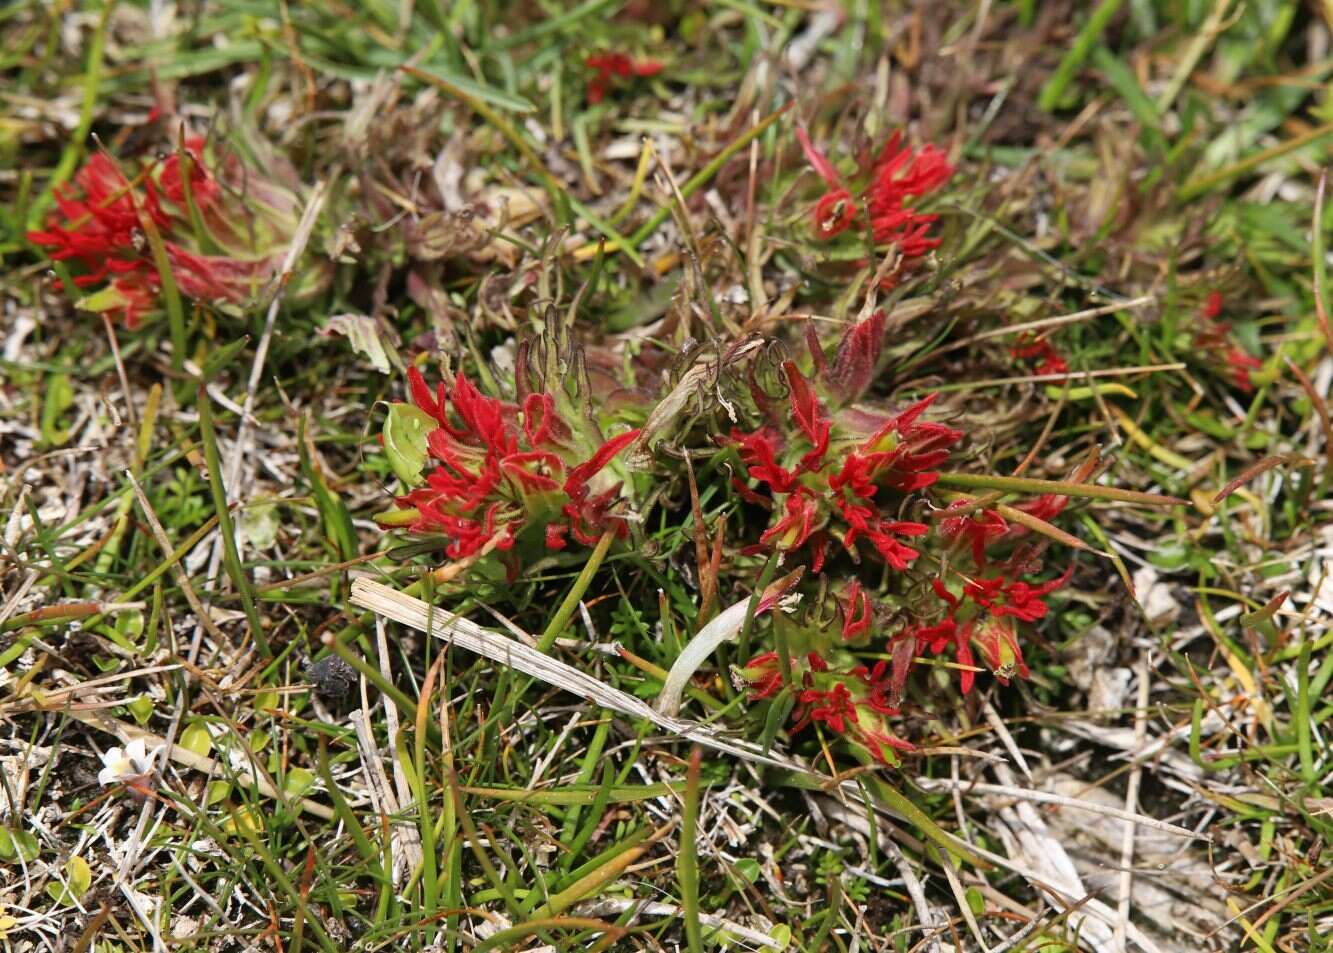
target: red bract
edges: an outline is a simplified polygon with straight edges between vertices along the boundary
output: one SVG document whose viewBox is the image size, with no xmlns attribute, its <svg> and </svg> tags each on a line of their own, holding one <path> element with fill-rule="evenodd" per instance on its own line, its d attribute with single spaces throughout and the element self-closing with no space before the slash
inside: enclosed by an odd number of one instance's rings
<svg viewBox="0 0 1333 953">
<path fill-rule="evenodd" d="M 990 542 L 1002 538 L 1009 530 L 1008 523 L 996 512 L 987 507 L 973 512 L 960 515 L 946 517 L 941 524 L 941 530 L 947 538 L 965 543 L 969 546 L 974 562 L 980 567 L 986 564 L 985 548 Z M 949 511 L 963 509 L 973 504 L 965 501 L 949 505 Z"/>
<path fill-rule="evenodd" d="M 585 59 L 585 66 L 595 71 L 595 75 L 588 82 L 587 99 L 590 104 L 596 104 L 602 101 L 613 79 L 621 78 L 653 76 L 661 72 L 664 64 L 654 60 L 635 61 L 621 51 L 591 55 Z"/>
<path fill-rule="evenodd" d="M 750 434 L 743 434 L 733 429 L 730 439 L 738 448 L 743 462 L 747 464 L 749 476 L 758 481 L 766 483 L 776 492 L 785 493 L 792 491 L 796 475 L 776 463 L 776 455 L 779 449 L 780 436 L 775 428 L 765 427 Z"/>
<path fill-rule="evenodd" d="M 157 163 L 146 165 L 131 183 L 107 154 L 95 153 L 75 176 L 73 187 L 56 189 L 57 212 L 48 217 L 45 229 L 28 232 L 29 240 L 45 249 L 53 260 L 67 262 L 80 269 L 73 279 L 76 286 L 88 289 L 105 283 L 107 288 L 82 300 L 81 306 L 123 319 L 132 328 L 156 303 L 162 280 L 148 236 L 150 229 L 158 232 L 175 285 L 186 297 L 218 304 L 243 304 L 272 276 L 281 253 L 205 255 L 194 249 L 196 221 L 221 246 L 242 233 L 253 235 L 267 230 L 257 229 L 249 210 L 238 200 L 225 211 L 222 206 L 223 188 L 203 160 L 203 139 L 191 138 L 177 151 Z M 255 195 L 272 193 L 272 187 L 255 176 L 249 183 Z"/>
<path fill-rule="evenodd" d="M 1200 311 L 1204 323 L 1194 335 L 1193 344 L 1197 350 L 1216 354 L 1220 352 L 1235 387 L 1245 393 L 1251 393 L 1254 389 L 1251 372 L 1262 368 L 1262 362 L 1232 341 L 1230 324 L 1220 319 L 1223 303 L 1221 293 L 1214 291 L 1209 293 Z"/>
<path fill-rule="evenodd" d="M 901 131 L 896 131 L 886 144 L 875 167 L 872 184 L 867 191 L 866 203 L 876 243 L 896 245 L 906 262 L 919 258 L 940 245 L 941 239 L 928 237 L 929 228 L 938 220 L 939 215 L 918 213 L 906 204 L 909 200 L 919 198 L 943 186 L 952 176 L 954 169 L 947 161 L 944 152 L 930 143 L 915 154 L 910 148 L 901 146 Z M 891 275 L 886 281 L 891 284 L 894 280 Z"/>
<path fill-rule="evenodd" d="M 1068 504 L 1069 497 L 1052 494 L 1042 494 L 1030 500 L 1013 504 L 1014 508 L 1018 509 L 1046 522 L 1050 522 L 1064 510 Z"/>
<path fill-rule="evenodd" d="M 432 390 L 416 368 L 408 369 L 412 401 L 438 425 L 426 437 L 426 448 L 439 465 L 426 475 L 425 484 L 398 498 L 399 505 L 417 511 L 409 527 L 414 532 L 440 533 L 449 538 L 446 555 L 459 560 L 493 549 L 508 550 L 525 527 L 538 518 L 544 522 L 543 541 L 549 549 L 564 549 L 569 535 L 582 544 L 593 544 L 608 530 L 622 537 L 628 533 L 623 517 L 615 511 L 621 494 L 619 482 L 594 490 L 593 480 L 640 432 L 634 429 L 607 440 L 583 461 L 573 462 L 565 445 L 552 439 L 556 433 L 567 435 L 572 429 L 557 417 L 553 400 L 546 394 L 530 394 L 524 403 L 522 426 L 518 426 L 518 408 L 482 394 L 461 372 L 456 376 L 451 392 L 442 383 Z"/>
<path fill-rule="evenodd" d="M 869 595 L 861 589 L 859 581 L 854 579 L 847 591 L 846 603 L 843 609 L 842 638 L 846 642 L 869 632 L 874 618 Z"/>
<path fill-rule="evenodd" d="M 844 402 L 859 399 L 872 383 L 883 344 L 886 317 L 883 311 L 876 311 L 869 317 L 853 325 L 841 339 L 833 362 L 821 376 L 828 389 Z M 812 352 L 818 352 L 818 361 L 823 355 L 816 340 L 812 347 Z"/>
<path fill-rule="evenodd" d="M 978 604 L 988 609 L 997 618 L 1008 616 L 1027 621 L 1035 621 L 1045 616 L 1049 610 L 1042 598 L 1062 586 L 1074 571 L 1072 565 L 1064 574 L 1037 587 L 1021 581 L 1007 581 L 1003 576 L 969 581 L 964 587 L 964 595 Z"/>
<path fill-rule="evenodd" d="M 841 462 L 830 452 L 833 425 L 809 382 L 790 361 L 784 364 L 794 429 L 786 437 L 770 425 L 747 435 L 734 431 L 729 441 L 737 447 L 750 477 L 769 486 L 777 512 L 773 525 L 760 537 L 759 545 L 785 552 L 798 549 L 825 527 L 839 520 L 844 526 L 840 537 L 845 549 L 855 555 L 857 541 L 867 540 L 888 564 L 901 572 L 918 556 L 918 551 L 900 540 L 921 535 L 929 530 L 924 524 L 886 517 L 872 499 L 884 488 L 907 494 L 930 486 L 939 476 L 933 469 L 948 457 L 948 446 L 962 438 L 961 432 L 920 418 L 934 397 L 926 398 L 897 415 L 878 421 L 880 426 L 868 439 L 841 450 Z M 823 566 L 823 535 L 813 564 L 816 572 Z M 763 498 L 742 487 L 747 498 L 764 502 Z M 794 457 L 798 458 L 784 466 L 778 456 Z"/>
<path fill-rule="evenodd" d="M 1009 349 L 1012 357 L 1019 359 L 1030 359 L 1036 362 L 1035 370 L 1038 375 L 1049 375 L 1066 374 L 1069 369 L 1067 363 L 1055 348 L 1048 338 L 1033 339 L 1025 334 L 1018 343 Z"/>
</svg>

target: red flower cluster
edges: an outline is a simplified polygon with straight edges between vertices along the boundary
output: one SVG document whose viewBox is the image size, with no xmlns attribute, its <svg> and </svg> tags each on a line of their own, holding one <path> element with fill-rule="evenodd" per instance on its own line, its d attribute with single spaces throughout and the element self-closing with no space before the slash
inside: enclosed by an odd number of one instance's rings
<svg viewBox="0 0 1333 953">
<path fill-rule="evenodd" d="M 891 703 L 886 694 L 885 662 L 878 663 L 873 672 L 860 665 L 849 675 L 831 674 L 828 664 L 816 653 L 811 652 L 803 659 L 793 659 L 794 675 L 802 686 L 795 691 L 796 703 L 792 713 L 792 733 L 798 732 L 813 723 L 820 723 L 830 730 L 862 744 L 878 761 L 889 762 L 893 751 L 909 752 L 915 749 L 911 743 L 895 735 L 889 727 L 887 719 L 899 713 L 895 703 Z M 750 686 L 749 699 L 758 700 L 775 697 L 783 686 L 779 657 L 774 651 L 754 657 L 742 672 Z"/>
<path fill-rule="evenodd" d="M 1223 307 L 1223 298 L 1219 291 L 1213 290 L 1207 297 L 1201 309 L 1203 324 L 1194 337 L 1194 346 L 1203 352 L 1220 352 L 1231 374 L 1234 386 L 1245 393 L 1253 393 L 1254 387 L 1250 372 L 1262 368 L 1262 362 L 1247 352 L 1232 340 L 1230 323 L 1220 318 Z"/>
<path fill-rule="evenodd" d="M 948 182 L 954 171 L 942 150 L 930 143 L 915 152 L 902 144 L 902 132 L 896 130 L 885 145 L 870 172 L 870 180 L 859 204 L 828 159 L 814 147 L 805 131 L 798 128 L 797 136 L 808 161 L 827 186 L 827 192 L 817 201 L 813 214 L 814 230 L 817 237 L 828 240 L 850 227 L 864 206 L 876 244 L 896 246 L 905 262 L 917 259 L 939 246 L 941 239 L 929 237 L 930 228 L 940 217 L 935 214 L 920 214 L 909 203 L 935 191 Z"/>
<path fill-rule="evenodd" d="M 595 71 L 595 75 L 589 80 L 587 90 L 587 102 L 595 105 L 603 100 L 613 80 L 634 77 L 649 77 L 662 72 L 663 63 L 653 60 L 645 60 L 635 61 L 625 54 L 618 52 L 590 55 L 585 61 L 585 66 Z"/>
<path fill-rule="evenodd" d="M 831 363 L 815 339 L 810 342 L 817 373 L 811 382 L 790 361 L 783 365 L 789 404 L 779 411 L 753 380 L 751 388 L 757 407 L 770 422 L 749 433 L 733 430 L 726 442 L 737 449 L 749 479 L 734 481 L 740 496 L 774 513 L 750 553 L 808 551 L 812 572 L 823 572 L 831 542 L 837 542 L 857 560 L 857 543 L 866 542 L 903 581 L 882 612 L 858 578 L 834 589 L 839 612 L 805 627 L 803 656 L 791 659 L 791 682 L 786 682 L 776 652 L 758 654 L 739 672 L 754 699 L 772 698 L 786 690 L 794 698 L 793 730 L 816 723 L 859 744 L 881 761 L 912 747 L 891 728 L 891 720 L 899 714 L 908 678 L 920 655 L 952 654 L 960 672 L 960 688 L 965 694 L 973 687 L 978 660 L 1002 682 L 1029 675 L 1019 643 L 1018 624 L 1035 622 L 1048 615 L 1047 596 L 1068 581 L 1073 567 L 1057 578 L 1037 584 L 1026 578 L 1036 565 L 1037 547 L 1023 541 L 1031 528 L 966 498 L 935 507 L 932 525 L 899 518 L 913 496 L 925 494 L 939 479 L 939 470 L 963 435 L 960 431 L 924 418 L 934 394 L 890 416 L 876 415 L 859 406 L 847 406 L 830 416 L 814 387 L 858 395 L 868 387 L 884 330 L 883 315 L 876 315 L 847 331 Z M 1045 494 L 1012 506 L 1042 521 L 1052 520 L 1066 507 L 1067 497 Z M 858 649 L 876 637 L 880 618 L 899 620 L 873 667 L 858 663 Z M 917 573 L 925 549 L 932 551 L 928 576 Z"/>
<path fill-rule="evenodd" d="M 736 446 L 751 478 L 768 487 L 768 498 L 737 482 L 738 490 L 749 500 L 772 508 L 778 515 L 754 548 L 791 552 L 811 543 L 813 571 L 821 571 L 830 535 L 856 558 L 858 541 L 865 539 L 891 567 L 905 570 L 919 553 L 901 540 L 926 534 L 927 525 L 893 518 L 880 508 L 882 489 L 906 495 L 932 485 L 938 477 L 937 469 L 963 434 L 944 425 L 919 419 L 934 400 L 933 394 L 884 421 L 870 436 L 849 445 L 841 440 L 837 452 L 830 453 L 833 425 L 813 389 L 792 361 L 782 367 L 789 386 L 791 413 L 797 429 L 789 440 L 770 424 L 748 434 L 733 430 L 728 442 Z"/>
<path fill-rule="evenodd" d="M 1012 358 L 1019 359 L 1030 359 L 1036 361 L 1035 372 L 1039 375 L 1062 375 L 1067 373 L 1069 368 L 1067 363 L 1047 337 L 1035 338 L 1029 335 L 1024 335 L 1008 350 Z"/>
<path fill-rule="evenodd" d="M 196 211 L 207 218 L 215 209 L 222 189 L 203 162 L 203 139 L 187 139 L 182 150 L 188 155 L 188 191 L 180 153 L 175 153 L 145 171 L 138 182 L 131 183 L 108 156 L 96 152 L 74 178 L 78 190 L 56 189 L 58 214 L 52 213 L 44 230 L 28 232 L 28 240 L 47 249 L 51 259 L 76 264 L 83 271 L 72 279 L 77 287 L 86 288 L 108 283 L 107 290 L 95 298 L 95 309 L 119 316 L 132 328 L 155 305 L 162 280 L 145 233 L 150 225 L 161 233 L 173 278 L 183 294 L 199 300 L 239 303 L 247 299 L 266 273 L 263 262 L 197 254 L 184 245 L 191 232 L 187 204 L 193 202 Z"/>
<path fill-rule="evenodd" d="M 416 511 L 408 527 L 414 532 L 443 534 L 450 540 L 445 553 L 454 560 L 491 550 L 511 550 L 517 534 L 527 526 L 544 526 L 544 542 L 549 549 L 564 549 L 569 536 L 589 546 L 610 529 L 623 537 L 628 527 L 614 509 L 620 497 L 620 482 L 593 488 L 594 479 L 640 432 L 635 429 L 612 437 L 579 463 L 573 430 L 558 416 L 552 396 L 545 393 L 530 393 L 520 408 L 483 395 L 460 372 L 449 392 L 441 382 L 433 393 L 418 370 L 411 368 L 408 373 L 413 403 L 438 424 L 426 437 L 427 451 L 440 464 L 427 474 L 425 484 L 398 498 L 398 505 Z"/>
</svg>

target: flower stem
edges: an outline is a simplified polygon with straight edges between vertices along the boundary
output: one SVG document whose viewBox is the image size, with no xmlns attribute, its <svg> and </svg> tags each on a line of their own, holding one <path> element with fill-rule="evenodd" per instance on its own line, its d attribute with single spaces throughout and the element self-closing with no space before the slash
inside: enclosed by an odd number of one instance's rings
<svg viewBox="0 0 1333 953">
<path fill-rule="evenodd" d="M 701 749 L 696 745 L 692 750 L 687 769 L 687 785 L 682 822 L 677 870 L 678 883 L 681 891 L 681 905 L 688 950 L 692 953 L 702 953 L 703 947 L 701 924 L 699 914 L 699 868 L 696 842 L 700 802 Z"/>
<path fill-rule="evenodd" d="M 604 559 L 615 536 L 615 528 L 605 531 L 582 570 L 540 638 L 537 647 L 541 652 L 549 652 L 557 637 L 572 617 Z"/>
<path fill-rule="evenodd" d="M 222 478 L 222 470 L 213 423 L 209 397 L 202 383 L 199 388 L 197 405 L 210 487 L 223 543 L 224 563 L 239 593 L 255 644 L 264 657 L 272 657 L 272 651 L 264 632 L 262 621 L 257 610 L 253 588 L 241 562 L 236 544 L 235 531 Z"/>
</svg>

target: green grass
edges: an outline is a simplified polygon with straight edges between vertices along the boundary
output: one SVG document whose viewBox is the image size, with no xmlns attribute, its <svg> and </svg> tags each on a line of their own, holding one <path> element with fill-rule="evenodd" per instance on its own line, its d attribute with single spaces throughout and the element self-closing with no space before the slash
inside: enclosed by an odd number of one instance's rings
<svg viewBox="0 0 1333 953">
<path fill-rule="evenodd" d="M 1295 0 L 1073 4 L 845 4 L 833 19 L 802 3 L 286 3 L 206 0 L 153 25 L 147 3 L 124 3 L 12 4 L 0 11 L 0 262 L 0 946 L 89 950 L 851 950 L 981 949 L 1102 949 L 1126 930 L 1131 948 L 1320 950 L 1332 933 L 1329 594 L 1330 355 L 1321 178 L 1330 150 L 1329 63 L 1309 59 L 1329 28 Z M 938 483 L 894 517 L 937 525 L 944 504 L 1002 510 L 1051 491 L 1071 499 L 1059 515 L 1025 522 L 1032 582 L 1075 571 L 1019 636 L 1031 674 L 1003 687 L 982 662 L 966 697 L 953 654 L 923 656 L 889 725 L 919 748 L 885 767 L 824 723 L 793 730 L 809 651 L 873 668 L 933 577 L 962 586 L 963 550 L 928 550 L 908 574 L 840 555 L 793 582 L 800 606 L 757 613 L 753 596 L 809 560 L 752 550 L 771 518 L 734 488 L 746 465 L 721 436 L 758 426 L 764 390 L 789 428 L 784 359 L 814 376 L 805 327 L 832 353 L 845 325 L 879 307 L 889 322 L 864 405 L 893 412 L 937 392 L 929 417 L 967 431 Z M 378 437 L 410 364 L 434 381 L 462 370 L 488 395 L 515 398 L 515 363 L 525 359 L 573 432 L 560 438 L 579 460 L 629 426 L 651 431 L 607 466 L 633 510 L 626 529 L 548 550 L 538 531 L 470 559 L 449 559 L 438 540 L 380 526 L 405 472 Z M 27 238 L 99 150 L 128 171 L 181 154 L 181 126 L 245 165 L 246 181 L 225 199 L 262 210 L 228 232 L 191 186 L 187 234 L 150 226 L 136 235 L 162 298 L 139 328 L 113 325 L 119 359 L 71 274 Z M 690 680 L 682 716 L 805 765 L 792 771 L 727 756 L 361 610 L 349 600 L 357 576 L 371 578 L 575 666 L 608 687 L 652 703 L 686 642 L 729 606 L 748 604 L 745 621 Z M 804 127 L 852 188 L 893 129 L 946 150 L 959 171 L 928 203 L 940 247 L 891 287 L 875 280 L 883 256 L 860 223 L 831 244 L 812 236 L 812 210 L 823 189 L 795 141 Z M 329 191 L 291 279 L 221 305 L 174 278 L 172 241 L 215 252 L 284 249 L 317 181 Z M 141 732 L 179 747 L 143 782 L 98 784 L 101 753 Z M 663 65 L 655 75 L 612 79 L 601 103 L 589 102 L 587 56 L 610 50 Z M 853 577 L 875 598 L 872 636 L 843 644 L 841 602 Z M 367 315 L 392 373 L 325 326 L 338 314 Z M 782 690 L 753 701 L 735 675 L 754 654 L 775 651 Z M 1017 354 L 1019 324 L 1048 337 L 1070 368 L 1067 380 Z M 1196 831 L 1205 841 L 1140 826 L 1128 854 L 1112 807 Z M 309 663 L 333 654 L 351 668 L 316 692 Z M 1228 328 L 1208 343 L 1202 308 L 1216 290 Z M 1062 852 L 1079 870 L 1078 888 L 1051 889 Z M 1258 359 L 1242 388 L 1226 347 Z M 1147 659 L 1149 705 L 1138 711 L 1136 670 Z"/>
</svg>

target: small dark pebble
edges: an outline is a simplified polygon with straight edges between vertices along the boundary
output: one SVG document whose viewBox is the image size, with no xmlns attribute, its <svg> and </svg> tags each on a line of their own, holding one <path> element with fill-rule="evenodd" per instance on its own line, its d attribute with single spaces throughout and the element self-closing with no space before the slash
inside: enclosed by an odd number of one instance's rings
<svg viewBox="0 0 1333 953">
<path fill-rule="evenodd" d="M 307 660 L 302 670 L 320 695 L 328 698 L 339 699 L 345 697 L 356 683 L 357 679 L 356 670 L 341 658 L 335 655 L 329 655 L 317 661 Z"/>
</svg>

